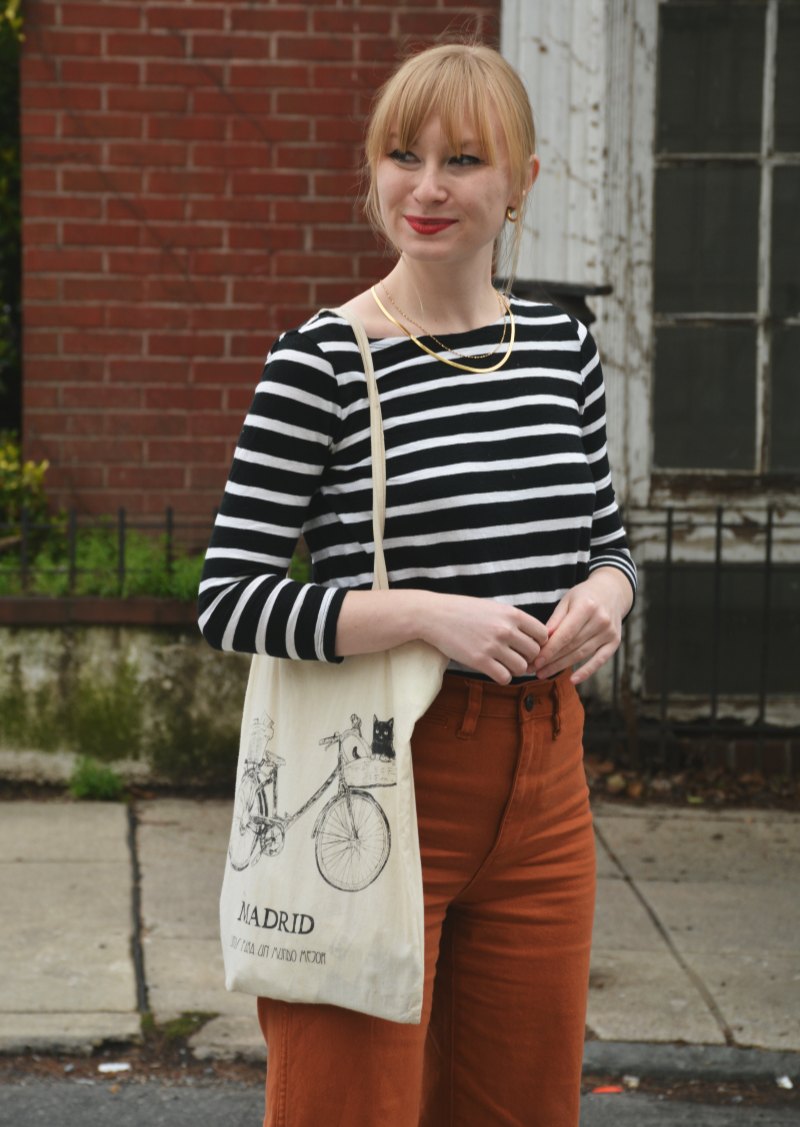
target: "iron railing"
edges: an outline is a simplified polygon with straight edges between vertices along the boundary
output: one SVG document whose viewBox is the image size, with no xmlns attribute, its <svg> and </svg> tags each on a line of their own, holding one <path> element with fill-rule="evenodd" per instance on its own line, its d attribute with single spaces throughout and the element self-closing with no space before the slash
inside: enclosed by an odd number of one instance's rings
<svg viewBox="0 0 800 1127">
<path fill-rule="evenodd" d="M 754 744 L 756 764 L 761 761 L 766 740 L 800 741 L 800 510 L 725 511 L 722 507 L 704 512 L 675 508 L 627 513 L 625 523 L 641 583 L 637 605 L 623 629 L 623 641 L 606 674 L 606 693 L 598 692 L 603 674 L 587 683 L 587 744 L 598 743 L 624 764 L 672 765 L 680 762 L 688 740 L 698 747 L 745 739 Z M 17 526 L 0 526 L 0 575 L 17 574 L 21 593 L 29 592 L 34 574 L 66 574 L 68 593 L 75 592 L 80 576 L 95 569 L 79 566 L 77 540 L 83 530 L 103 528 L 116 539 L 115 558 L 109 563 L 118 593 L 123 593 L 131 570 L 126 550 L 130 530 L 160 534 L 165 570 L 172 570 L 177 542 L 204 549 L 214 521 L 176 520 L 170 507 L 161 519 L 130 519 L 122 508 L 113 519 L 78 517 L 74 508 L 67 513 L 66 526 L 32 521 L 26 510 Z M 51 568 L 35 568 L 31 555 L 37 544 L 56 535 L 67 542 L 61 563 Z M 9 564 L 9 548 L 17 554 Z"/>
<path fill-rule="evenodd" d="M 123 593 L 131 573 L 128 557 L 129 534 L 133 531 L 149 534 L 156 539 L 160 536 L 164 567 L 168 576 L 173 571 L 178 543 L 193 551 L 201 550 L 207 544 L 216 515 L 216 509 L 211 520 L 176 519 L 172 507 L 166 508 L 163 518 L 130 518 L 123 507 L 119 507 L 116 518 L 79 516 L 74 506 L 68 510 L 64 521 L 53 520 L 41 521 L 32 520 L 28 509 L 23 506 L 18 523 L 0 523 L 0 576 L 17 577 L 20 593 L 28 594 L 34 577 L 62 575 L 67 578 L 67 593 L 75 594 L 81 575 L 115 577 L 118 592 Z M 101 531 L 116 541 L 113 562 L 106 553 L 106 563 L 100 567 L 81 566 L 79 562 L 78 541 L 80 532 Z M 46 566 L 34 564 L 33 554 L 43 547 L 56 545 L 62 545 L 61 559 L 58 563 Z"/>
<path fill-rule="evenodd" d="M 765 744 L 780 745 L 786 775 L 800 769 L 800 734 L 800 510 L 730 511 L 720 507 L 710 512 L 674 508 L 629 514 L 624 521 L 641 582 L 637 606 L 623 629 L 623 643 L 613 658 L 610 691 L 604 700 L 588 695 L 586 740 L 599 744 L 627 766 L 677 768 L 693 755 L 728 748 L 730 766 L 734 766 L 733 743 L 748 744 L 756 770 L 762 768 Z"/>
</svg>

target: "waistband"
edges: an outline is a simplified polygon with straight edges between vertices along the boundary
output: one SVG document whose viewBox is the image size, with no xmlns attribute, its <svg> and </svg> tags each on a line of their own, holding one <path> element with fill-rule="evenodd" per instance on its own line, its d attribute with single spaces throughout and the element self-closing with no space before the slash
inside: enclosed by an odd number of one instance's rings
<svg viewBox="0 0 800 1127">
<path fill-rule="evenodd" d="M 458 735 L 466 738 L 473 733 L 478 716 L 515 719 L 524 722 L 550 716 L 554 717 L 554 734 L 559 733 L 561 708 L 569 696 L 578 692 L 569 679 L 573 668 L 569 667 L 555 677 L 540 681 L 536 679 L 520 684 L 500 685 L 494 682 L 465 677 L 452 673 L 445 673 L 441 690 L 431 706 L 431 710 L 442 709 L 462 714 L 464 719 Z"/>
</svg>

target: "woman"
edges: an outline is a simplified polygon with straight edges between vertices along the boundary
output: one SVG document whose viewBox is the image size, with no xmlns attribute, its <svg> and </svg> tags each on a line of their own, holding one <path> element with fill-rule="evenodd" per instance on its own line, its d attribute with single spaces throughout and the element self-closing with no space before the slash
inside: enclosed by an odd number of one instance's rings
<svg viewBox="0 0 800 1127">
<path fill-rule="evenodd" d="M 266 1125 L 516 1125 L 577 1126 L 594 893 L 594 848 L 581 748 L 583 713 L 575 688 L 612 656 L 634 597 L 635 573 L 614 499 L 606 456 L 603 381 L 596 345 L 584 327 L 555 306 L 502 298 L 492 286 L 498 239 L 509 230 L 516 249 L 524 208 L 539 167 L 530 105 L 519 78 L 495 51 L 472 43 L 433 48 L 406 61 L 378 96 L 367 137 L 368 211 L 399 259 L 379 284 L 347 302 L 367 326 L 382 405 L 388 476 L 385 548 L 391 591 L 372 591 L 371 481 L 367 393 L 352 330 L 345 320 L 325 310 L 281 337 L 272 349 L 241 435 L 207 557 L 200 593 L 200 627 L 216 648 L 330 662 L 423 638 L 451 658 L 441 693 L 415 729 L 412 747 L 425 897 L 425 998 L 420 1026 L 400 1025 L 329 1006 L 306 1006 L 259 999 L 258 1012 L 269 1050 Z M 314 582 L 303 586 L 284 577 L 301 529 L 313 554 Z"/>
</svg>

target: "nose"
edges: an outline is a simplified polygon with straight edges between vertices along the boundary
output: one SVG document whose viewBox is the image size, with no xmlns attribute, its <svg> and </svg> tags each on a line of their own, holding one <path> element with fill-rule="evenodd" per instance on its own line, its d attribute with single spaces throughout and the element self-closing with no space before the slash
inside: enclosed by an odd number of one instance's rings
<svg viewBox="0 0 800 1127">
<path fill-rule="evenodd" d="M 414 198 L 421 203 L 443 202 L 447 197 L 447 191 L 443 182 L 442 171 L 436 162 L 427 162 L 420 171 L 420 175 L 414 189 Z"/>
</svg>

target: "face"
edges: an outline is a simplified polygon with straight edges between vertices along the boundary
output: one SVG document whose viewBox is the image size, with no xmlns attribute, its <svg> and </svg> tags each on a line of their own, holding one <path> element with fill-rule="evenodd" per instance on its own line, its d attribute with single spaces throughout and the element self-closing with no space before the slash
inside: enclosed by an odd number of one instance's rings
<svg viewBox="0 0 800 1127">
<path fill-rule="evenodd" d="M 497 128 L 497 166 L 492 166 L 487 160 L 468 121 L 464 121 L 461 156 L 457 156 L 448 143 L 437 113 L 433 112 L 407 152 L 400 152 L 395 135 L 390 138 L 387 152 L 377 166 L 376 183 L 383 221 L 393 244 L 409 258 L 429 262 L 454 261 L 491 256 L 494 243 L 506 220 L 506 208 L 519 202 L 511 183 L 508 151 L 501 129 Z M 529 168 L 529 183 L 533 182 L 538 171 L 538 157 L 533 156 Z"/>
</svg>

